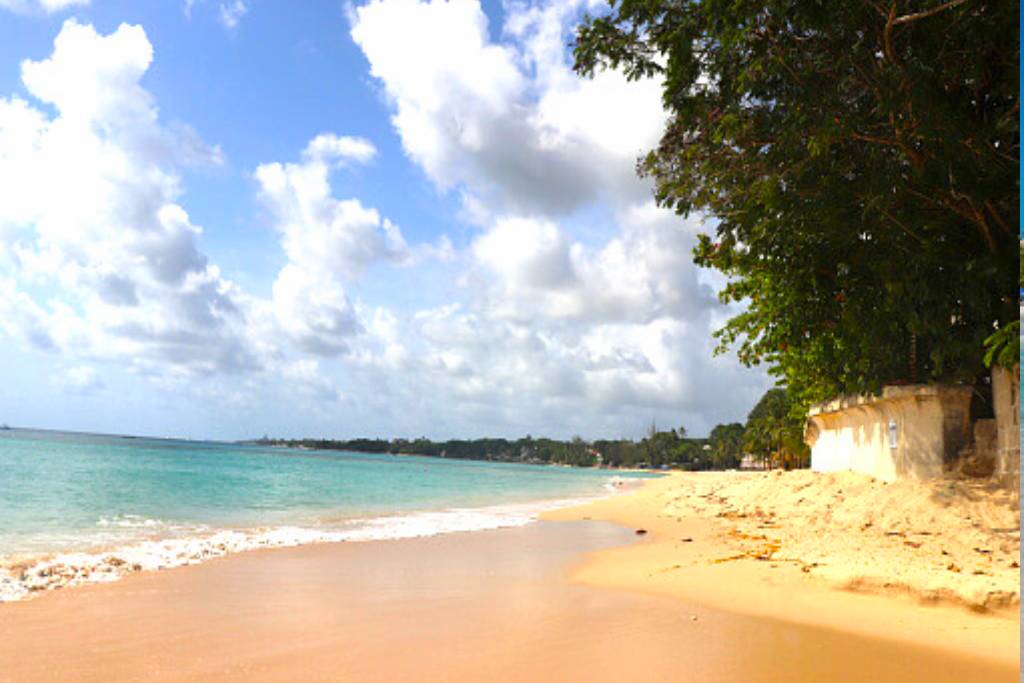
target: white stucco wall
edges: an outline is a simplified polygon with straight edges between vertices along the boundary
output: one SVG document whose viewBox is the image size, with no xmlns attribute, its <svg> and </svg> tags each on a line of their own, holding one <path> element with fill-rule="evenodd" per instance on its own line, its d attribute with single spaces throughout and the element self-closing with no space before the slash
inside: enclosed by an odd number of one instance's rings
<svg viewBox="0 0 1024 683">
<path fill-rule="evenodd" d="M 922 479 L 940 476 L 949 462 L 966 442 L 969 429 L 970 388 L 957 386 L 913 385 L 885 387 L 880 397 L 851 396 L 816 405 L 810 411 L 805 439 L 811 448 L 811 468 L 818 471 L 857 471 L 890 481 L 905 477 Z M 890 447 L 890 422 L 895 423 L 895 448 Z"/>
</svg>

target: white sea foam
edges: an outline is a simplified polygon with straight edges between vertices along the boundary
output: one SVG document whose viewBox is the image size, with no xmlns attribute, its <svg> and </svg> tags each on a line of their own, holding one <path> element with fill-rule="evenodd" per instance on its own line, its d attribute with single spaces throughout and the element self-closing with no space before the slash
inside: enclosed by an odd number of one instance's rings
<svg viewBox="0 0 1024 683">
<path fill-rule="evenodd" d="M 102 517 L 96 522 L 97 526 L 102 527 L 137 528 L 154 528 L 164 526 L 164 522 L 160 520 L 147 518 L 136 515 L 127 514 L 125 515 L 118 515 L 111 518 Z"/>
<path fill-rule="evenodd" d="M 234 529 L 200 533 L 186 537 L 138 542 L 102 552 L 71 552 L 0 563 L 0 602 L 19 600 L 36 593 L 75 585 L 114 581 L 126 574 L 139 571 L 150 571 L 195 564 L 232 553 L 263 548 L 279 548 L 318 543 L 408 539 L 450 533 L 523 526 L 533 521 L 545 510 L 566 506 L 592 499 L 588 497 L 552 501 L 473 508 L 459 508 L 350 520 L 335 525 L 314 527 L 284 526 L 240 530 Z M 160 521 L 126 515 L 109 520 L 101 520 L 98 526 L 118 526 L 134 528 L 159 528 L 166 525 Z M 623 486 L 619 481 L 608 481 L 608 490 L 622 490 Z"/>
</svg>

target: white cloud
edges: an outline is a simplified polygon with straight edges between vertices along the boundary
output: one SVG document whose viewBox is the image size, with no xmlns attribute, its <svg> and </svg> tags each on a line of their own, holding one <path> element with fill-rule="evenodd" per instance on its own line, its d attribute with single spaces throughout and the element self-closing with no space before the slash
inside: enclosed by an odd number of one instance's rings
<svg viewBox="0 0 1024 683">
<path fill-rule="evenodd" d="M 273 286 L 273 303 L 275 312 L 283 329 L 290 334 L 299 346 L 309 352 L 322 355 L 334 355 L 346 349 L 346 341 L 361 329 L 353 307 L 342 284 L 334 278 L 324 276 L 324 271 L 308 271 L 290 262 L 280 272 Z"/>
<path fill-rule="evenodd" d="M 333 166 L 349 162 L 366 162 L 374 156 L 375 148 L 365 139 L 322 134 L 315 137 L 304 150 L 301 163 L 269 163 L 260 165 L 255 173 L 262 199 L 270 211 L 288 261 L 273 285 L 273 307 L 282 326 L 299 346 L 312 353 L 334 355 L 346 349 L 346 339 L 361 329 L 346 291 L 346 284 L 357 280 L 369 265 L 379 261 L 406 262 L 411 258 L 411 252 L 396 225 L 356 199 L 335 199 L 329 183 L 329 173 Z"/>
<path fill-rule="evenodd" d="M 441 190 L 456 192 L 462 202 L 461 218 L 483 229 L 463 256 L 462 295 L 458 302 L 422 311 L 398 324 L 404 333 L 398 339 L 371 326 L 352 354 L 370 384 L 386 385 L 389 372 L 403 376 L 394 400 L 412 400 L 415 393 L 436 396 L 483 423 L 539 430 L 541 424 L 556 433 L 637 434 L 656 415 L 660 422 L 708 429 L 719 414 L 737 418 L 767 385 L 762 375 L 745 371 L 733 359 L 711 359 L 711 326 L 720 309 L 707 282 L 690 260 L 699 220 L 684 220 L 654 205 L 648 184 L 633 175 L 636 158 L 656 144 L 665 121 L 658 81 L 627 82 L 620 73 L 606 72 L 586 81 L 572 74 L 566 46 L 584 3 L 573 0 L 532 4 L 508 2 L 500 32 L 491 27 L 477 0 L 372 0 L 350 12 L 352 38 L 364 52 L 393 112 L 392 122 L 408 155 Z M 610 237 L 583 239 L 571 236 L 594 214 L 609 216 L 616 228 Z"/>
<path fill-rule="evenodd" d="M 123 25 L 107 36 L 71 20 L 64 24 L 47 59 L 22 63 L 23 83 L 33 102 L 16 97 L 0 98 L 0 335 L 90 369 L 114 361 L 166 391 L 206 391 L 193 380 L 200 375 L 236 376 L 215 393 L 224 405 L 252 405 L 243 395 L 260 389 L 271 376 L 307 387 L 299 394 L 309 400 L 341 395 L 328 378 L 314 379 L 321 368 L 313 358 L 343 354 L 365 327 L 348 290 L 373 263 L 411 264 L 453 257 L 453 246 L 443 235 L 435 244 L 407 245 L 398 227 L 356 198 L 338 199 L 332 193 L 328 177 L 339 167 L 370 162 L 377 151 L 365 138 L 317 135 L 301 153 L 299 162 L 263 164 L 254 172 L 287 261 L 274 282 L 268 300 L 243 294 L 198 247 L 201 233 L 182 204 L 182 166 L 222 162 L 222 154 L 186 125 L 162 126 L 154 99 L 141 82 L 153 59 L 153 50 L 142 28 Z M 82 370 L 61 381 L 68 390 L 88 371 Z"/>
<path fill-rule="evenodd" d="M 494 227 L 475 242 L 474 251 L 476 257 L 498 274 L 505 285 L 506 291 L 533 291 L 552 294 L 572 288 L 579 284 L 570 253 L 570 246 L 555 224 L 547 221 L 539 221 L 520 218 L 509 218 L 497 221 Z"/>
<path fill-rule="evenodd" d="M 22 81 L 29 95 L 54 108 L 54 116 L 16 97 L 0 98 L 0 260 L 14 270 L 19 281 L 59 292 L 37 300 L 8 286 L 5 299 L 21 311 L 22 333 L 37 344 L 97 357 L 130 357 L 138 365 L 170 363 L 197 372 L 233 371 L 256 365 L 241 330 L 244 324 L 240 293 L 196 247 L 201 230 L 177 202 L 181 192 L 180 165 L 220 159 L 219 149 L 206 147 L 191 128 L 161 126 L 153 98 L 140 83 L 153 58 L 152 48 L 142 28 L 124 25 L 105 37 L 71 19 L 64 24 L 47 59 L 22 63 Z"/>
<path fill-rule="evenodd" d="M 244 0 L 232 0 L 228 2 L 221 3 L 218 9 L 218 17 L 223 26 L 230 30 L 236 28 L 243 16 L 248 12 L 249 8 Z"/>
<path fill-rule="evenodd" d="M 257 433 L 273 429 L 248 418 L 256 410 L 285 430 L 343 408 L 348 432 L 444 436 L 521 433 L 600 436 L 638 435 L 654 416 L 660 424 L 684 424 L 697 431 L 745 413 L 768 382 L 729 359 L 711 359 L 710 327 L 724 314 L 690 257 L 698 224 L 653 206 L 647 185 L 632 174 L 636 155 L 656 141 L 663 119 L 657 83 L 628 84 L 616 73 L 581 82 L 570 72 L 564 41 L 579 2 L 506 6 L 506 24 L 494 31 L 476 1 L 375 0 L 352 13 L 352 36 L 363 49 L 389 103 L 405 152 L 436 186 L 461 199 L 461 218 L 475 226 L 457 248 L 445 234 L 410 245 L 387 211 L 331 187 L 378 157 L 369 140 L 326 133 L 313 137 L 293 160 L 262 163 L 253 171 L 260 203 L 280 243 L 283 261 L 264 298 L 245 294 L 199 249 L 203 231 L 186 211 L 182 175 L 185 166 L 223 164 L 223 153 L 186 125 L 165 125 L 143 80 L 154 56 L 143 29 L 124 25 L 107 36 L 69 20 L 57 37 L 51 57 L 22 65 L 28 98 L 0 97 L 0 335 L 60 358 L 61 386 L 87 385 L 114 361 L 171 396 L 187 392 L 218 405 Z M 373 300 L 374 284 L 394 266 L 431 302 L 415 307 L 404 299 Z M 277 396 L 282 383 L 290 404 L 281 410 Z"/>
<path fill-rule="evenodd" d="M 39 4 L 48 12 L 53 12 L 65 9 L 69 7 L 78 6 L 84 6 L 89 4 L 91 0 L 38 0 Z"/>
<path fill-rule="evenodd" d="M 407 152 L 444 191 L 462 185 L 469 204 L 481 198 L 497 213 L 564 214 L 605 195 L 637 201 L 648 191 L 632 174 L 636 157 L 657 142 L 664 119 L 657 82 L 627 83 L 620 74 L 608 72 L 589 82 L 574 77 L 564 55 L 571 20 L 578 15 L 579 3 L 554 3 L 541 9 L 509 4 L 505 31 L 512 40 L 502 43 L 490 40 L 487 19 L 477 0 L 374 0 L 353 11 L 351 36 L 363 51 L 394 109 L 393 122 Z"/>
<path fill-rule="evenodd" d="M 2 8 L 21 13 L 33 11 L 37 9 L 49 14 L 65 10 L 72 7 L 81 6 L 86 6 L 90 4 L 90 0 L 0 0 L 0 8 Z"/>
<path fill-rule="evenodd" d="M 617 215 L 620 233 L 597 248 L 570 241 L 554 222 L 519 217 L 499 219 L 473 243 L 473 253 L 483 272 L 477 274 L 477 300 L 490 314 L 520 320 L 542 317 L 598 324 L 608 322 L 647 322 L 662 317 L 684 320 L 699 317 L 716 303 L 711 288 L 701 282 L 690 258 L 696 226 L 654 206 L 652 201 L 622 208 Z"/>
<path fill-rule="evenodd" d="M 355 349 L 346 359 L 352 394 L 361 398 L 353 413 L 363 421 L 381 420 L 389 433 L 477 436 L 499 433 L 517 436 L 527 432 L 568 436 L 575 432 L 592 437 L 640 436 L 654 417 L 660 425 L 684 426 L 698 433 L 723 420 L 740 418 L 754 403 L 767 384 L 728 358 L 711 359 L 711 345 L 704 320 L 685 321 L 662 317 L 643 323 L 564 325 L 540 316 L 528 321 L 501 319 L 473 306 L 450 304 L 392 320 L 389 325 L 373 325 L 354 343 Z M 356 387 L 374 387 L 374 392 L 364 392 Z"/>
<path fill-rule="evenodd" d="M 90 394 L 105 388 L 105 384 L 94 367 L 90 366 L 76 366 L 68 369 L 61 374 L 55 377 L 55 381 L 62 390 L 73 393 L 84 394 Z"/>
<path fill-rule="evenodd" d="M 47 315 L 30 296 L 18 290 L 16 281 L 12 278 L 2 278 L 0 282 L 0 330 L 10 337 L 15 338 L 33 347 L 44 350 L 49 350 L 55 347 L 55 343 L 48 328 Z"/>
<path fill-rule="evenodd" d="M 311 359 L 302 359 L 285 364 L 280 369 L 281 376 L 286 379 L 291 389 L 296 390 L 299 394 L 314 399 L 317 403 L 334 402 L 340 398 L 340 394 L 327 377 L 326 373 L 317 360 Z"/>
<path fill-rule="evenodd" d="M 366 163 L 376 155 L 376 149 L 371 142 L 363 138 L 346 136 L 339 136 L 327 133 L 318 135 L 308 144 L 303 153 L 304 158 L 312 162 L 321 162 L 326 164 L 335 161 L 339 163 L 349 162 Z"/>
<path fill-rule="evenodd" d="M 408 257 L 408 247 L 397 226 L 381 216 L 376 209 L 366 207 L 356 198 L 338 200 L 333 195 L 329 180 L 332 162 L 367 161 L 376 151 L 366 140 L 322 134 L 313 139 L 304 151 L 302 163 L 263 163 L 254 171 L 262 199 L 271 212 L 275 228 L 282 234 L 282 244 L 291 262 L 308 271 L 326 275 L 335 273 L 346 279 L 356 279 L 369 264 L 379 260 L 402 261 Z"/>
</svg>

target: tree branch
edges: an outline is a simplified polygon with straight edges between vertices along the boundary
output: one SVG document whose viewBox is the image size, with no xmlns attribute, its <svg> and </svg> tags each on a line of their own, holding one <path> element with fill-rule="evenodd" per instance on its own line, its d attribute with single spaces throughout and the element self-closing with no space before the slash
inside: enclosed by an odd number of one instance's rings
<svg viewBox="0 0 1024 683">
<path fill-rule="evenodd" d="M 1011 230 L 1009 226 L 1002 216 L 994 206 L 990 200 L 986 200 L 984 204 L 985 208 L 987 208 L 989 212 L 1000 227 L 1006 234 L 1011 234 Z"/>
<path fill-rule="evenodd" d="M 896 218 L 886 209 L 880 207 L 880 212 L 893 223 L 906 233 L 909 236 L 916 240 L 920 243 L 924 243 L 924 239 Z"/>
<path fill-rule="evenodd" d="M 899 63 L 895 56 L 895 52 L 892 42 L 892 31 L 896 17 L 896 1 L 891 4 L 887 17 L 887 19 L 883 34 L 883 41 L 884 53 L 889 61 L 899 66 Z"/>
<path fill-rule="evenodd" d="M 951 1 L 928 10 L 906 15 L 896 18 L 892 22 L 893 25 L 897 25 L 909 23 L 921 19 L 926 18 L 947 10 L 952 9 L 967 2 L 967 0 L 951 0 Z"/>
<path fill-rule="evenodd" d="M 908 156 L 911 162 L 916 168 L 920 168 L 924 162 L 924 157 L 919 153 L 909 147 L 900 140 L 890 140 L 862 134 L 852 130 L 850 134 L 853 139 L 865 142 L 891 147 L 898 149 Z"/>
</svg>

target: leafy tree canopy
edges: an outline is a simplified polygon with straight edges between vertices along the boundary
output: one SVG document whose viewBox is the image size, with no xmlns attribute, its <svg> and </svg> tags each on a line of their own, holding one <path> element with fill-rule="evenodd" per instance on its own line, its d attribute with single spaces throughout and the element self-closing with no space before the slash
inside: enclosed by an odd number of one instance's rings
<svg viewBox="0 0 1024 683">
<path fill-rule="evenodd" d="M 608 15 L 589 18 L 577 29 L 576 70 L 586 75 L 606 66 L 621 68 L 631 78 L 655 76 L 663 79 L 668 121 L 659 145 L 639 162 L 639 171 L 653 178 L 658 202 L 683 214 L 701 210 L 713 217 L 713 235 L 703 235 L 695 252 L 696 262 L 730 276 L 721 298 L 747 307 L 717 332 L 721 350 L 735 346 L 743 363 L 767 363 L 789 386 L 791 399 L 803 404 L 837 394 L 875 392 L 886 382 L 972 380 L 983 371 L 984 339 L 1018 319 L 1016 227 L 1019 223 L 1019 4 L 981 0 L 850 0 L 611 0 Z"/>
<path fill-rule="evenodd" d="M 762 461 L 772 466 L 800 467 L 809 465 L 809 451 L 803 440 L 804 414 L 803 407 L 799 402 L 795 402 L 786 389 L 772 388 L 763 396 L 749 414 L 743 437 L 743 447 L 750 453 Z"/>
<path fill-rule="evenodd" d="M 1021 334 L 1019 318 L 995 331 L 985 342 L 986 349 L 984 359 L 987 366 L 1000 365 L 1006 368 L 1013 369 L 1019 366 L 1020 354 L 1020 340 Z M 1020 274 L 1019 287 L 1024 290 L 1024 264 L 1022 264 Z M 1024 240 L 1021 240 L 1020 256 L 1024 258 Z M 1019 372 L 1019 368 L 1015 371 Z"/>
<path fill-rule="evenodd" d="M 720 424 L 713 428 L 708 439 L 714 469 L 730 469 L 739 467 L 744 453 L 743 449 L 744 425 L 737 423 Z"/>
</svg>

